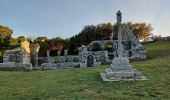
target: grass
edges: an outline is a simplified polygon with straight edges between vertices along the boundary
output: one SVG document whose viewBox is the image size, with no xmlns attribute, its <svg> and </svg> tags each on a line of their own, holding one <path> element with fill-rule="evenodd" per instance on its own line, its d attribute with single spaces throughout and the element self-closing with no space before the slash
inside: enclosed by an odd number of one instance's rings
<svg viewBox="0 0 170 100">
<path fill-rule="evenodd" d="M 95 68 L 88 68 L 55 70 L 30 72 L 8 71 L 0 71 L 0 100 L 42 100 L 40 99 L 47 100 L 148 100 L 166 100 L 170 99 L 170 45 L 170 41 L 160 41 L 162 42 L 157 42 L 146 44 L 148 60 L 136 62 L 132 62 L 133 67 L 140 70 L 146 76 L 151 80 L 144 81 L 131 81 L 109 82 L 103 82 L 98 74 L 103 71 L 107 66 Z"/>
</svg>

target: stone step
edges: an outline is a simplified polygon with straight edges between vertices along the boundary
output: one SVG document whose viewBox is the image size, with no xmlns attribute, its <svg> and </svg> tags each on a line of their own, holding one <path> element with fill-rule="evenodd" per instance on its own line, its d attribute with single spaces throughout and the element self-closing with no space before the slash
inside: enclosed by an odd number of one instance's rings
<svg viewBox="0 0 170 100">
<path fill-rule="evenodd" d="M 109 77 L 107 78 L 111 77 L 115 77 L 115 73 L 113 72 L 111 68 L 106 68 L 105 71 L 106 77 Z"/>
<path fill-rule="evenodd" d="M 117 78 L 134 78 L 135 74 L 134 76 L 134 71 L 132 70 L 120 70 L 118 71 L 114 71 L 116 79 Z"/>
<path fill-rule="evenodd" d="M 111 69 L 114 70 L 132 70 L 133 69 L 131 65 L 122 65 L 120 66 L 111 66 Z"/>
</svg>

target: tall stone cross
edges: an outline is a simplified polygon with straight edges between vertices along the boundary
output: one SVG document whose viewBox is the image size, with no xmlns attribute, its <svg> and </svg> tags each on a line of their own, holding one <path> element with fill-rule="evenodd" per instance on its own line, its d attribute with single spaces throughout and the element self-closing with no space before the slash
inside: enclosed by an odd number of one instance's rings
<svg viewBox="0 0 170 100">
<path fill-rule="evenodd" d="M 116 13 L 117 17 L 117 24 L 118 26 L 121 25 L 122 18 L 122 14 L 121 14 L 120 10 Z"/>
<path fill-rule="evenodd" d="M 122 30 L 121 26 L 122 16 L 120 10 L 116 13 L 117 17 L 117 21 L 118 31 L 118 50 L 117 48 L 118 57 L 121 58 L 122 56 L 123 47 L 122 46 Z"/>
</svg>

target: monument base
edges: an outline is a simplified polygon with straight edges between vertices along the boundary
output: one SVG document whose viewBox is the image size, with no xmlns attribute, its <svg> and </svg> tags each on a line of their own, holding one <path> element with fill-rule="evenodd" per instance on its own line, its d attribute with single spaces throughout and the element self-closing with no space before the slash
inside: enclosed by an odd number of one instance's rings
<svg viewBox="0 0 170 100">
<path fill-rule="evenodd" d="M 143 76 L 141 72 L 136 70 L 137 69 L 133 69 L 131 65 L 130 66 L 129 61 L 127 57 L 115 57 L 117 58 L 113 58 L 115 59 L 113 60 L 110 68 L 106 68 L 104 73 L 100 73 L 101 77 L 103 80 L 104 81 L 113 81 L 128 80 L 146 80 L 148 79 L 144 76 Z"/>
</svg>

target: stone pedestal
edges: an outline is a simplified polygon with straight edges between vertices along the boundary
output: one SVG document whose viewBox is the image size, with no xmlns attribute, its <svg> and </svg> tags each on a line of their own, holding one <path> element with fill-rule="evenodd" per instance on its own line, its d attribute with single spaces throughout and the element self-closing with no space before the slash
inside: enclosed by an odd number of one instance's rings
<svg viewBox="0 0 170 100">
<path fill-rule="evenodd" d="M 103 81 L 113 81 L 128 80 L 147 80 L 147 78 L 140 73 L 142 72 L 136 71 L 138 70 L 132 68 L 132 67 L 129 63 L 129 61 L 127 57 L 115 57 L 113 61 L 110 68 L 106 68 L 104 73 L 100 73 L 101 77 L 102 77 Z"/>
</svg>

